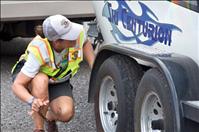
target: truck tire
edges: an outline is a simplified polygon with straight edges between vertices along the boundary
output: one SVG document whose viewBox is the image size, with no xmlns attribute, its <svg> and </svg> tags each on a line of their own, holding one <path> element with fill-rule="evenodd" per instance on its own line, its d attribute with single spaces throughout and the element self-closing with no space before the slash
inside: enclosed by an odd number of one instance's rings
<svg viewBox="0 0 199 132">
<path fill-rule="evenodd" d="M 95 97 L 95 112 L 97 132 L 132 132 L 134 128 L 133 125 L 133 109 L 135 97 L 135 93 L 137 88 L 143 72 L 142 72 L 141 68 L 134 59 L 130 60 L 129 58 L 118 55 L 116 55 L 107 59 L 101 66 L 97 74 L 96 85 L 95 85 L 98 90 L 97 91 Z"/>
<path fill-rule="evenodd" d="M 135 132 L 151 132 L 157 130 L 157 132 L 159 131 L 170 132 L 175 132 L 177 131 L 176 126 L 177 126 L 175 121 L 176 119 L 175 113 L 174 106 L 169 88 L 168 81 L 167 83 L 166 79 L 163 74 L 158 69 L 154 68 L 149 70 L 144 74 L 144 75 L 140 82 L 137 92 L 135 101 L 134 120 Z"/>
</svg>

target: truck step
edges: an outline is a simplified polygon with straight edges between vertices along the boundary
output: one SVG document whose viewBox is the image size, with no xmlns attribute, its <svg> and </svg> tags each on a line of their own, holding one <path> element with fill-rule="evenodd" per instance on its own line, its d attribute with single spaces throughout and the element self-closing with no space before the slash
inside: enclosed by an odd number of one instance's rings
<svg viewBox="0 0 199 132">
<path fill-rule="evenodd" d="M 191 120 L 199 123 L 199 101 L 183 101 L 182 104 L 184 115 L 184 117 Z"/>
</svg>

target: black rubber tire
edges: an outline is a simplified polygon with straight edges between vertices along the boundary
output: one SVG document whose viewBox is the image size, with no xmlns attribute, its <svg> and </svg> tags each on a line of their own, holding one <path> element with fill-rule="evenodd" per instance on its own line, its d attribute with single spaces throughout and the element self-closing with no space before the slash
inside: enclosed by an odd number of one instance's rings
<svg viewBox="0 0 199 132">
<path fill-rule="evenodd" d="M 96 82 L 96 88 L 98 89 L 95 96 L 95 110 L 96 122 L 97 132 L 102 132 L 104 131 L 101 123 L 99 111 L 99 97 L 100 85 L 104 77 L 109 76 L 111 76 L 115 83 L 116 91 L 117 91 L 118 103 L 118 107 L 117 111 L 118 115 L 118 121 L 117 125 L 116 132 L 131 132 L 134 130 L 133 123 L 133 109 L 135 98 L 135 93 L 138 86 L 140 80 L 143 74 L 143 72 L 141 68 L 137 63 L 136 61 L 127 57 L 122 56 L 118 55 L 116 55 L 107 59 L 101 66 L 98 72 Z"/>
<path fill-rule="evenodd" d="M 172 100 L 171 93 L 169 89 L 169 87 L 168 82 L 167 82 L 165 77 L 162 72 L 155 68 L 148 70 L 144 75 L 140 82 L 137 92 L 135 101 L 136 101 L 135 105 L 134 116 L 135 117 L 134 120 L 135 132 L 141 132 L 141 122 L 140 117 L 141 115 L 142 105 L 146 96 L 149 92 L 154 92 L 159 98 L 162 105 L 161 107 L 163 112 L 164 123 L 164 127 L 165 131 L 163 132 L 175 132 L 177 131 L 176 124 L 176 117 L 174 108 L 174 104 Z"/>
</svg>

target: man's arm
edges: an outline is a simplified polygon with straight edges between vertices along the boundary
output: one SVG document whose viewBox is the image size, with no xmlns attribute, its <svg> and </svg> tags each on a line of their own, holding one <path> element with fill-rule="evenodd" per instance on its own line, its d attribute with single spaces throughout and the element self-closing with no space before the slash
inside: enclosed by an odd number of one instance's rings
<svg viewBox="0 0 199 132">
<path fill-rule="evenodd" d="M 94 62 L 95 56 L 93 49 L 93 48 L 90 41 L 88 40 L 86 40 L 83 47 L 83 51 L 84 57 L 88 63 L 90 68 L 92 68 Z"/>
<path fill-rule="evenodd" d="M 31 80 L 32 79 L 21 72 L 20 71 L 16 78 L 12 86 L 12 89 L 15 95 L 21 99 L 21 100 L 25 102 L 29 101 L 30 98 L 32 98 L 32 95 L 29 93 L 27 87 L 28 89 L 28 85 Z"/>
<path fill-rule="evenodd" d="M 21 70 L 18 74 L 12 86 L 13 91 L 15 95 L 21 99 L 22 101 L 26 102 L 33 96 L 28 92 L 28 88 L 27 90 L 29 84 L 32 79 L 39 71 L 40 65 L 38 61 L 36 59 L 34 55 L 30 52 L 28 55 L 28 58 Z"/>
<path fill-rule="evenodd" d="M 48 105 L 49 101 L 47 100 L 42 100 L 38 98 L 38 99 L 32 96 L 29 92 L 27 88 L 28 88 L 28 85 L 32 79 L 21 72 L 20 71 L 16 78 L 12 86 L 12 89 L 15 95 L 23 101 L 27 103 L 30 103 L 32 111 L 29 113 L 32 117 L 32 115 L 34 112 L 38 112 L 40 110 L 39 108 L 44 105 Z"/>
</svg>

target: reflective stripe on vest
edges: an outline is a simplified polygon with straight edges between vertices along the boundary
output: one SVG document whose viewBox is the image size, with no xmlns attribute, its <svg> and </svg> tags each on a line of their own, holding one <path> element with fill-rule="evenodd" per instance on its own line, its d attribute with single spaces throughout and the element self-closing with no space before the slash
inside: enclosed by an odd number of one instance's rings
<svg viewBox="0 0 199 132">
<path fill-rule="evenodd" d="M 23 59 L 27 60 L 28 53 L 30 52 L 34 54 L 36 58 L 39 62 L 41 64 L 40 71 L 46 74 L 52 78 L 53 78 L 53 80 L 61 79 L 70 74 L 71 77 L 75 75 L 77 72 L 79 68 L 79 64 L 83 59 L 83 53 L 82 51 L 84 34 L 83 31 L 82 31 L 79 36 L 77 42 L 78 46 L 73 48 L 69 48 L 68 59 L 68 65 L 65 69 L 59 68 L 57 68 L 54 59 L 54 54 L 52 49 L 47 39 L 43 39 L 39 36 L 36 36 L 30 43 L 27 49 L 26 50 L 25 54 L 24 54 L 21 56 L 19 61 Z M 40 43 L 45 44 L 45 46 L 50 60 L 47 64 L 45 61 L 38 46 L 34 45 L 34 43 Z M 14 70 L 14 67 L 13 68 Z"/>
</svg>

